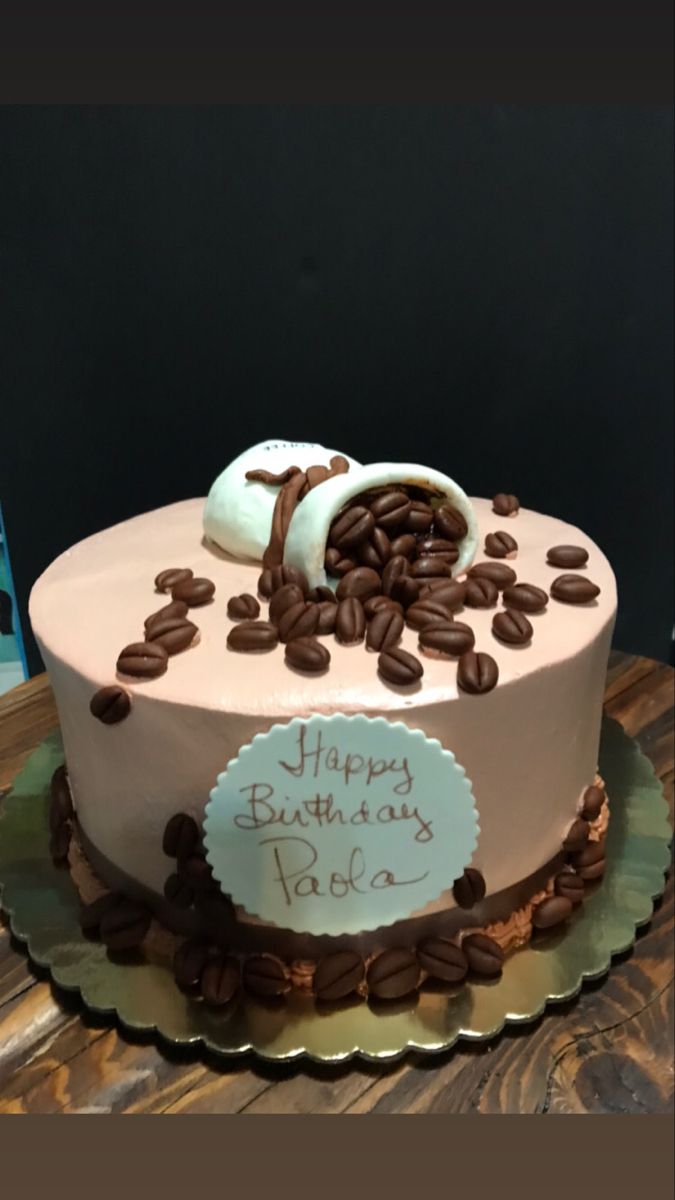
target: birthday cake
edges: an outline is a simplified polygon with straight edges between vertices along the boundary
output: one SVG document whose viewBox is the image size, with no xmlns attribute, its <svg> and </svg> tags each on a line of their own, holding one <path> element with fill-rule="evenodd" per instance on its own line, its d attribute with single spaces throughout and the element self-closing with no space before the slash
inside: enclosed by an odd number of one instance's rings
<svg viewBox="0 0 675 1200">
<path fill-rule="evenodd" d="M 298 987 L 325 1005 L 359 997 L 374 1001 L 399 1000 L 427 986 L 457 988 L 466 980 L 498 977 L 506 954 L 572 921 L 584 895 L 602 879 L 609 805 L 597 767 L 605 675 L 616 610 L 614 573 L 600 549 L 578 528 L 521 507 L 513 493 L 473 500 L 447 474 L 413 463 L 361 463 L 318 445 L 267 441 L 238 456 L 218 477 L 206 498 L 183 501 L 129 520 L 85 539 L 55 560 L 33 586 L 29 614 L 57 701 L 65 759 L 52 781 L 49 815 L 52 857 L 70 871 L 80 895 L 82 930 L 103 942 L 110 955 L 154 955 L 172 962 L 176 983 L 198 1002 L 226 1008 L 242 992 L 273 1000 Z"/>
</svg>

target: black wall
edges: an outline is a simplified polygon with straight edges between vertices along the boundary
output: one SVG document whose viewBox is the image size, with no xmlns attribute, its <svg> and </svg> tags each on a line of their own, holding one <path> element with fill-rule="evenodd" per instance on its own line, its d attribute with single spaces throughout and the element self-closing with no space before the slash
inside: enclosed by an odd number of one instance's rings
<svg viewBox="0 0 675 1200">
<path fill-rule="evenodd" d="M 2 252 L 0 491 L 22 611 L 33 579 L 59 551 L 93 531 L 150 507 L 206 492 L 217 472 L 247 444 L 270 436 L 323 441 L 366 461 L 392 457 L 427 462 L 449 472 L 473 495 L 515 490 L 526 505 L 578 523 L 601 544 L 617 570 L 621 600 L 616 645 L 667 660 L 672 652 L 672 250 L 672 118 L 669 110 L 632 108 L 392 107 L 41 108 L 0 109 L 0 241 Z"/>
</svg>

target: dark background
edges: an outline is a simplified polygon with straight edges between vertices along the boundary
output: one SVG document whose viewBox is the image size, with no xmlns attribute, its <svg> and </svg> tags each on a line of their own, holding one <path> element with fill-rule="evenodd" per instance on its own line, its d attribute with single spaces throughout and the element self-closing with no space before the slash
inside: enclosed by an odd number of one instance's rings
<svg viewBox="0 0 675 1200">
<path fill-rule="evenodd" d="M 23 622 L 30 584 L 51 559 L 79 538 L 140 511 L 207 491 L 215 475 L 246 445 L 268 437 L 322 441 L 367 462 L 391 457 L 426 462 L 453 475 L 473 495 L 515 490 L 525 505 L 579 524 L 603 547 L 617 571 L 620 595 L 616 645 L 662 659 L 672 657 L 672 117 L 670 108 L 458 106 L 454 107 L 36 107 L 0 109 L 1 372 L 0 490 Z M 29 662 L 39 670 L 38 654 L 28 637 Z"/>
</svg>

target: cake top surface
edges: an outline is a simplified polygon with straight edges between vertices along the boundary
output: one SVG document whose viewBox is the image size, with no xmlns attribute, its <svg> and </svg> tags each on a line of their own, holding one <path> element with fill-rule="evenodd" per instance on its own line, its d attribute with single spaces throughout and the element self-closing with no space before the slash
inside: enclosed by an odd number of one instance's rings
<svg viewBox="0 0 675 1200">
<path fill-rule="evenodd" d="M 377 656 L 362 645 L 342 646 L 331 636 L 321 640 L 331 650 L 330 670 L 315 676 L 294 671 L 284 661 L 284 645 L 260 653 L 239 653 L 227 647 L 227 637 L 234 624 L 227 616 L 227 601 L 242 592 L 256 596 L 261 564 L 236 559 L 203 536 L 204 498 L 195 498 L 143 514 L 87 538 L 58 557 L 35 583 L 29 603 L 33 630 L 47 653 L 68 663 L 96 689 L 117 681 L 115 665 L 122 647 L 143 640 L 143 620 L 172 599 L 155 591 L 154 578 L 168 567 L 190 568 L 196 577 L 212 579 L 216 590 L 212 602 L 191 610 L 189 616 L 199 628 L 199 643 L 170 658 L 168 671 L 156 679 L 124 679 L 124 685 L 139 701 L 144 698 L 206 709 L 279 718 L 337 711 L 394 714 L 460 697 L 463 703 L 480 705 L 480 697 L 457 692 L 457 660 L 420 655 L 425 674 L 415 689 L 396 688 L 377 675 Z M 475 632 L 475 650 L 489 653 L 499 666 L 499 690 L 520 678 L 581 652 L 614 618 L 617 603 L 614 575 L 606 557 L 586 534 L 561 520 L 521 508 L 515 517 L 496 516 L 490 500 L 472 499 L 479 543 L 475 561 L 488 561 L 483 551 L 486 536 L 503 530 L 517 539 L 516 557 L 505 561 L 516 571 L 519 583 L 528 583 L 547 591 L 565 569 L 546 563 L 547 550 L 558 545 L 574 545 L 588 551 L 588 563 L 577 572 L 600 587 L 598 598 L 587 604 L 565 604 L 550 597 L 546 610 L 527 615 L 534 631 L 530 645 L 514 646 L 499 642 L 491 630 L 494 615 L 505 608 L 501 594 L 494 608 L 464 608 L 455 616 Z M 400 646 L 418 656 L 418 633 L 405 627 Z M 266 603 L 262 601 L 260 619 L 266 619 Z"/>
</svg>

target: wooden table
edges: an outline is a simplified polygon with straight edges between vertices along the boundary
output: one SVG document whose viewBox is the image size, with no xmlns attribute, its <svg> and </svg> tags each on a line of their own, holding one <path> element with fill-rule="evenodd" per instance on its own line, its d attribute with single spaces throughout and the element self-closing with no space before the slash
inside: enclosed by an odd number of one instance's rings
<svg viewBox="0 0 675 1200">
<path fill-rule="evenodd" d="M 581 997 L 548 1012 L 532 1026 L 509 1030 L 489 1044 L 460 1045 L 442 1056 L 413 1055 L 384 1067 L 360 1063 L 335 1067 L 265 1064 L 251 1057 L 226 1063 L 193 1049 L 158 1048 L 151 1037 L 132 1036 L 89 1014 L 77 998 L 53 988 L 46 973 L 32 967 L 4 923 L 0 928 L 0 1112 L 131 1113 L 434 1112 L 653 1113 L 673 1110 L 673 875 L 650 925 L 642 931 L 633 950 L 622 956 L 603 980 L 584 987 Z M 650 758 L 673 806 L 673 669 L 650 660 L 614 653 L 610 662 L 605 706 Z M 0 798 L 27 756 L 57 724 L 53 696 L 43 675 L 0 698 Z"/>
</svg>

